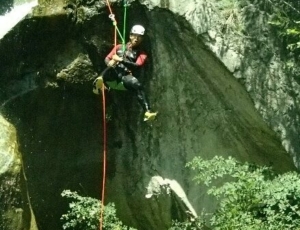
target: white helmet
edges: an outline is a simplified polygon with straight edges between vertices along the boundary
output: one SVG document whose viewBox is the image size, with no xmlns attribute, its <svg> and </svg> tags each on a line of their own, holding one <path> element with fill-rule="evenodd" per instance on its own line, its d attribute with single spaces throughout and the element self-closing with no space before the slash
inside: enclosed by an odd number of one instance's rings
<svg viewBox="0 0 300 230">
<path fill-rule="evenodd" d="M 143 26 L 139 25 L 134 25 L 131 30 L 130 33 L 133 34 L 144 35 L 145 31 L 145 28 Z"/>
</svg>

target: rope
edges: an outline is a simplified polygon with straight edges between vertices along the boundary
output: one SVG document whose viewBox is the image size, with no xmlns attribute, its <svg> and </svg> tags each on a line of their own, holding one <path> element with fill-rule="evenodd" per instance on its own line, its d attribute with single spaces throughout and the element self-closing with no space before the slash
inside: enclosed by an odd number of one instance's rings
<svg viewBox="0 0 300 230">
<path fill-rule="evenodd" d="M 123 38 L 127 37 L 126 36 L 126 27 L 127 11 L 127 7 L 128 5 L 126 0 L 124 0 L 124 12 L 123 27 Z M 122 49 L 124 53 L 126 47 L 126 43 L 124 39 L 122 41 Z"/>
<path fill-rule="evenodd" d="M 109 17 L 112 20 L 114 28 L 115 28 L 114 33 L 114 45 L 116 48 L 117 42 L 117 32 L 122 42 L 122 44 L 125 44 L 125 40 L 120 31 L 118 28 L 116 18 L 115 20 L 115 16 L 112 11 L 110 4 L 108 0 L 106 0 L 106 3 L 109 9 L 110 14 Z M 127 16 L 126 15 L 126 9 L 125 11 L 124 17 L 124 21 L 125 21 Z M 125 35 L 125 26 L 123 30 L 123 35 Z M 124 4 L 125 10 L 126 8 L 125 5 L 128 6 L 126 5 L 128 4 Z"/>
<path fill-rule="evenodd" d="M 100 214 L 100 230 L 102 230 L 103 226 L 103 218 L 104 208 L 105 192 L 106 172 L 106 150 L 107 140 L 106 133 L 107 135 L 106 128 L 106 105 L 105 92 L 105 88 L 103 84 L 102 89 L 102 96 L 103 116 L 103 168 L 102 189 L 101 201 Z M 115 29 L 114 30 L 114 45 L 116 48 L 117 44 L 117 33 L 118 33 L 122 41 L 122 46 L 124 52 L 125 49 L 125 39 L 126 27 L 127 7 L 128 5 L 126 0 L 124 0 L 124 20 L 123 33 L 123 37 L 117 26 L 117 22 L 111 8 L 110 4 L 108 0 L 106 0 L 106 3 L 109 9 L 110 14 L 109 17 L 112 21 Z"/>
<path fill-rule="evenodd" d="M 104 205 L 105 193 L 106 172 L 106 146 L 107 142 L 106 135 L 106 107 L 105 92 L 105 88 L 103 84 L 102 89 L 102 98 L 103 116 L 103 170 L 102 189 L 101 203 L 100 216 L 100 230 L 102 230 L 103 220 Z"/>
<path fill-rule="evenodd" d="M 99 229 L 102 230 L 103 226 L 103 217 L 104 209 L 105 193 L 106 173 L 106 141 L 107 143 L 106 136 L 106 107 L 105 92 L 105 88 L 103 84 L 101 91 L 102 89 L 102 104 L 103 110 L 102 108 L 103 114 L 103 167 L 102 172 L 103 170 L 102 181 L 102 189 L 100 209 L 100 216 L 99 225 L 100 225 Z M 108 0 L 106 0 L 106 3 L 109 9 L 110 14 L 109 17 L 113 22 L 114 28 L 114 45 L 116 48 L 117 44 L 117 33 L 118 29 L 117 27 L 117 23 L 115 19 L 115 16 L 112 11 L 110 4 Z"/>
<path fill-rule="evenodd" d="M 112 11 L 110 4 L 108 0 L 106 0 L 106 3 L 109 9 L 111 16 L 113 14 Z"/>
</svg>

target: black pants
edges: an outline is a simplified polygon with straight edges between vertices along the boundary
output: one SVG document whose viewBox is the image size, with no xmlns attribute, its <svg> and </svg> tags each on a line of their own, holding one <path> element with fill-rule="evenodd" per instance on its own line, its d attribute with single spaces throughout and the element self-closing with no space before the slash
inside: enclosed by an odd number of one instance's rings
<svg viewBox="0 0 300 230">
<path fill-rule="evenodd" d="M 150 110 L 150 105 L 146 96 L 143 85 L 141 84 L 137 78 L 130 74 L 117 68 L 108 67 L 100 74 L 103 78 L 104 84 L 106 84 L 106 82 L 113 81 L 122 82 L 124 87 L 128 90 L 134 92 L 136 95 L 138 100 L 144 111 L 146 111 Z"/>
</svg>

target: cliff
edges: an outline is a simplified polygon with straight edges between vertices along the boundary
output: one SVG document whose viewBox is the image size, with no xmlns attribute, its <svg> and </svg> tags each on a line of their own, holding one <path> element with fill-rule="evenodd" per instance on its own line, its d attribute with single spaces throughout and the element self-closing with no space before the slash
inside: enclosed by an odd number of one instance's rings
<svg viewBox="0 0 300 230">
<path fill-rule="evenodd" d="M 141 78 L 154 110 L 159 112 L 157 120 L 151 123 L 142 122 L 143 115 L 135 97 L 129 92 L 110 91 L 106 93 L 108 114 L 107 133 L 108 147 L 106 200 L 115 203 L 120 217 L 124 223 L 139 229 L 167 229 L 173 217 L 185 218 L 187 206 L 178 205 L 173 197 L 165 194 L 166 187 L 176 184 L 176 188 L 181 187 L 192 210 L 199 214 L 202 210 L 213 211 L 216 203 L 205 192 L 205 188 L 193 184 L 191 171 L 184 165 L 198 155 L 209 159 L 216 155 L 236 157 L 238 160 L 252 162 L 262 165 L 272 165 L 279 173 L 294 169 L 292 157 L 282 145 L 280 137 L 269 125 L 271 121 L 263 113 L 270 105 L 254 96 L 259 90 L 256 75 L 245 67 L 253 68 L 252 61 L 258 63 L 254 54 L 246 60 L 234 55 L 234 50 L 228 48 L 224 50 L 224 41 L 229 38 L 224 35 L 222 46 L 218 44 L 219 36 L 217 28 L 212 32 L 216 22 L 212 16 L 212 8 L 197 1 L 133 1 L 128 9 L 128 27 L 138 22 L 146 27 L 145 49 L 149 55 L 149 61 Z M 67 206 L 60 196 L 63 189 L 76 190 L 86 195 L 99 198 L 101 190 L 103 137 L 101 97 L 92 93 L 92 83 L 104 67 L 103 59 L 113 45 L 113 27 L 104 3 L 97 1 L 68 1 L 39 1 L 39 6 L 0 41 L 1 114 L 16 130 L 16 137 L 9 142 L 19 142 L 19 150 L 22 155 L 32 207 L 39 229 L 46 230 L 60 229 L 59 219 Z M 122 5 L 117 3 L 112 5 L 117 19 L 122 17 Z M 3 173 L 1 181 L 5 184 L 6 178 Z M 1 160 L 0 170 L 6 165 Z M 239 47 L 237 43 L 229 47 Z M 244 81 L 238 79 L 242 74 Z M 118 25 L 123 27 L 121 19 Z M 272 91 L 265 90 L 266 95 Z"/>
</svg>

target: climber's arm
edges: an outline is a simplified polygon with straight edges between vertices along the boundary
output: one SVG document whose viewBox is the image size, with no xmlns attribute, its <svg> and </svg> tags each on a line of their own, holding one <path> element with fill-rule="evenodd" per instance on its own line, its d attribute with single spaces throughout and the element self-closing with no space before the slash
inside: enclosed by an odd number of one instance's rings
<svg viewBox="0 0 300 230">
<path fill-rule="evenodd" d="M 136 61 L 134 62 L 126 60 L 121 61 L 123 62 L 123 63 L 128 65 L 131 66 L 136 67 L 140 67 L 144 65 L 147 58 L 147 55 L 145 53 L 141 53 L 138 57 Z"/>
<path fill-rule="evenodd" d="M 119 61 L 120 61 L 124 60 L 116 55 L 117 51 L 121 46 L 122 45 L 118 45 L 114 47 L 111 51 L 105 58 L 105 60 L 104 60 L 107 66 L 113 66 Z"/>
</svg>

